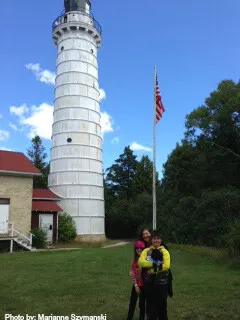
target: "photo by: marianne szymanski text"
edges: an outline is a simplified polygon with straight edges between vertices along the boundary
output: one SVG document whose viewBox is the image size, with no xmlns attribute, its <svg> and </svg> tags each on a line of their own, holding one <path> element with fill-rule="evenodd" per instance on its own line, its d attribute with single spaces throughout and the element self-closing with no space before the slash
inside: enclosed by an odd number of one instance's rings
<svg viewBox="0 0 240 320">
<path fill-rule="evenodd" d="M 105 314 L 97 315 L 99 316 L 93 315 L 92 316 L 86 315 L 82 315 L 72 314 L 69 316 L 61 316 L 40 314 L 36 315 L 31 315 L 27 314 L 23 315 L 19 315 L 5 314 L 5 316 L 4 320 L 107 320 L 107 315 Z"/>
</svg>

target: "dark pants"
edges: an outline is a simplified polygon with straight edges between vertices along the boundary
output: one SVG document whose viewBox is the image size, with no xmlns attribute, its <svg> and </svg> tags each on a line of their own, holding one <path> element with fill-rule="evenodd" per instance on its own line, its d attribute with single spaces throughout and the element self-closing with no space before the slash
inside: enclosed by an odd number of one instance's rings
<svg viewBox="0 0 240 320">
<path fill-rule="evenodd" d="M 144 320 L 145 318 L 145 303 L 146 305 L 145 295 L 143 287 L 139 287 L 141 291 L 139 295 L 137 294 L 134 286 L 132 286 L 128 313 L 127 320 L 132 320 L 133 318 L 136 305 L 138 297 L 139 297 L 139 320 Z"/>
<path fill-rule="evenodd" d="M 147 305 L 148 305 L 148 312 L 149 320 L 168 320 L 167 313 L 167 303 L 168 289 L 168 285 L 148 283 L 145 283 L 144 286 L 145 293 Z"/>
</svg>

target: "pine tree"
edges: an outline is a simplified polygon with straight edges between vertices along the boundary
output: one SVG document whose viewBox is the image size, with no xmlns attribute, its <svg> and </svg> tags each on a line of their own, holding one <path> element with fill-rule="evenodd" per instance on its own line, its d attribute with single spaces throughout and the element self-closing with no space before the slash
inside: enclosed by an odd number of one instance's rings
<svg viewBox="0 0 240 320">
<path fill-rule="evenodd" d="M 42 174 L 42 176 L 35 176 L 33 180 L 33 188 L 46 188 L 48 187 L 48 183 L 49 165 L 46 161 L 47 155 L 45 151 L 45 148 L 40 137 L 39 136 L 35 136 L 31 141 L 32 144 L 31 144 L 30 148 L 27 149 L 27 154 L 30 159 L 34 165 Z"/>
<path fill-rule="evenodd" d="M 124 153 L 119 156 L 119 157 L 111 167 L 106 170 L 107 174 L 105 182 L 106 184 L 106 189 L 112 194 L 117 197 L 125 197 L 130 200 L 134 196 L 133 187 L 133 180 L 136 172 L 137 164 L 136 156 L 133 153 L 129 146 L 124 148 Z"/>
</svg>

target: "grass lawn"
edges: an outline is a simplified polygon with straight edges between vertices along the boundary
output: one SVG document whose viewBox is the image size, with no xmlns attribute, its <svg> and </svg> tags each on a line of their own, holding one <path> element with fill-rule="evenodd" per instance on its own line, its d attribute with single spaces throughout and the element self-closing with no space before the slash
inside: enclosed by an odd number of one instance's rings
<svg viewBox="0 0 240 320">
<path fill-rule="evenodd" d="M 107 314 L 107 320 L 125 320 L 128 308 L 128 302 L 131 285 L 129 275 L 129 265 L 132 254 L 132 248 L 129 244 L 123 247 L 82 249 L 78 251 L 59 251 L 35 253 L 27 253 L 5 254 L 0 255 L 1 270 L 0 275 L 0 319 L 4 319 L 4 314 L 8 313 L 25 315 L 27 313 L 31 315 L 43 314 L 48 315 L 70 315 L 74 313 L 80 315 L 94 315 Z M 240 318 L 240 271 L 225 264 L 220 264 L 215 260 L 186 249 L 182 247 L 169 247 L 172 255 L 172 266 L 174 281 L 174 297 L 168 302 L 169 320 L 201 320 L 208 319 L 229 320 L 236 320 Z M 135 317 L 137 320 L 137 311 Z"/>
</svg>

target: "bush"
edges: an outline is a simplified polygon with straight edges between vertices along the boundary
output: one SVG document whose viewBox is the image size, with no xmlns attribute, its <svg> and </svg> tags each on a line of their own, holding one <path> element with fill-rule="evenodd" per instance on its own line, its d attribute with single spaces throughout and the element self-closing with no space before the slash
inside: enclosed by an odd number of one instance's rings
<svg viewBox="0 0 240 320">
<path fill-rule="evenodd" d="M 61 242 L 67 242 L 71 241 L 75 239 L 77 235 L 76 226 L 75 222 L 71 216 L 65 213 L 60 213 L 58 219 L 58 240 Z"/>
<path fill-rule="evenodd" d="M 112 206 L 106 210 L 105 228 L 107 237 L 115 239 L 121 239 L 136 238 L 141 226 L 149 226 L 152 222 L 152 200 L 151 196 L 146 193 L 142 193 L 132 200 L 129 200 L 125 198 L 116 199 L 116 200 Z"/>
<path fill-rule="evenodd" d="M 197 196 L 185 196 L 173 191 L 160 194 L 158 200 L 157 225 L 163 234 L 165 239 L 169 242 L 179 243 L 221 248 L 226 246 L 225 236 L 228 235 L 229 229 L 229 224 L 235 220 L 239 220 L 240 214 L 239 204 L 240 202 L 240 193 L 239 189 L 229 186 L 224 187 L 213 190 L 210 189 L 202 190 L 202 193 Z M 228 238 L 232 238 L 230 235 Z"/>
<path fill-rule="evenodd" d="M 33 235 L 32 240 L 32 246 L 38 248 L 36 249 L 41 249 L 46 247 L 47 241 L 47 235 L 46 231 L 40 228 L 36 228 L 30 231 Z"/>
<path fill-rule="evenodd" d="M 229 224 L 231 225 L 233 221 L 239 219 L 239 213 L 240 193 L 238 189 L 229 186 L 229 187 L 220 188 L 212 191 L 211 190 L 207 190 L 203 192 L 199 200 L 198 205 L 197 214 L 195 218 L 196 223 L 195 234 L 196 244 L 203 245 L 212 246 L 221 248 L 221 247 L 225 246 L 225 235 L 227 235 L 229 231 L 228 229 Z"/>
<path fill-rule="evenodd" d="M 226 242 L 226 246 L 228 250 L 229 255 L 233 258 L 240 259 L 240 220 L 236 220 L 235 222 L 230 225 L 228 234 L 227 235 L 225 238 Z"/>
</svg>

